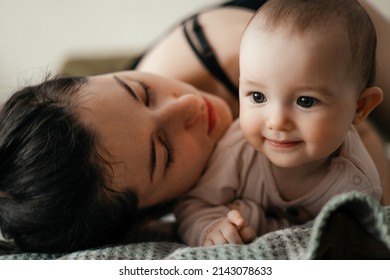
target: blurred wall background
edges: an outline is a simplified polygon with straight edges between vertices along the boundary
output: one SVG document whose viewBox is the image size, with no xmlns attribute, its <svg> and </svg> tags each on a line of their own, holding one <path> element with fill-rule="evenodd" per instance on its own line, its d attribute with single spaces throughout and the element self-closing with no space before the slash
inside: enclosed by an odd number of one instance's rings
<svg viewBox="0 0 390 280">
<path fill-rule="evenodd" d="M 175 23 L 198 9 L 225 1 L 223 0 L 0 0 L 0 100 L 7 98 L 10 93 L 23 86 L 41 81 L 49 73 L 55 73 L 68 58 L 81 56 L 88 57 L 111 55 L 125 55 L 139 52 Z M 390 22 L 390 0 L 366 0 L 370 5 L 379 10 Z"/>
</svg>

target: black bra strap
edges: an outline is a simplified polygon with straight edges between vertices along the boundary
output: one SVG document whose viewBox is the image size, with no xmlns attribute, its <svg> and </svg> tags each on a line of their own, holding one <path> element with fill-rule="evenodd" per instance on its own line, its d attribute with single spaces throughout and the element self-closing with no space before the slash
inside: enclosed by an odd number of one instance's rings
<svg viewBox="0 0 390 280">
<path fill-rule="evenodd" d="M 238 88 L 233 84 L 220 65 L 214 53 L 203 32 L 202 28 L 197 19 L 197 15 L 194 16 L 183 23 L 183 28 L 186 39 L 193 50 L 199 59 L 212 75 L 218 79 L 232 94 L 233 96 L 238 97 Z M 188 31 L 186 27 L 188 22 L 192 22 L 193 26 L 193 33 L 198 42 L 197 47 L 194 43 L 193 40 Z"/>
</svg>

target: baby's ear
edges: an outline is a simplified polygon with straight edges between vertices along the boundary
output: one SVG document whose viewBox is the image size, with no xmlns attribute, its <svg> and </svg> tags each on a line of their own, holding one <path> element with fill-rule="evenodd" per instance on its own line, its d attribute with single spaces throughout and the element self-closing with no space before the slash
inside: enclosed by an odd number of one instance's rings
<svg viewBox="0 0 390 280">
<path fill-rule="evenodd" d="M 378 87 L 369 87 L 371 88 L 367 88 L 362 92 L 357 101 L 357 105 L 356 112 L 353 122 L 355 125 L 366 119 L 369 114 L 376 106 L 382 102 L 383 98 L 383 91 Z"/>
</svg>

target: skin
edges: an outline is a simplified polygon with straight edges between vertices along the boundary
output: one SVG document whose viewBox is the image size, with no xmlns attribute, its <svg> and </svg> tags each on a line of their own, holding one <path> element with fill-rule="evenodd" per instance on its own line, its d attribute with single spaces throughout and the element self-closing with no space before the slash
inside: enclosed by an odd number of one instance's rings
<svg viewBox="0 0 390 280">
<path fill-rule="evenodd" d="M 345 38 L 344 32 L 339 26 L 328 32 L 308 31 L 300 34 L 288 27 L 279 27 L 270 31 L 252 27 L 247 31 L 242 42 L 240 55 L 240 126 L 249 143 L 258 151 L 268 158 L 281 195 L 288 200 L 293 200 L 302 196 L 312 189 L 313 184 L 319 183 L 327 171 L 331 158 L 335 155 L 342 144 L 350 127 L 361 123 L 382 100 L 383 96 L 382 90 L 376 87 L 368 88 L 361 92 L 357 78 L 349 76 L 350 55 L 349 50 L 349 43 Z M 231 210 L 226 218 L 215 224 L 206 236 L 204 245 L 235 243 L 247 243 L 255 237 L 255 232 L 246 222 L 237 210 Z M 258 51 L 258 46 L 262 46 L 262 52 Z"/>
<path fill-rule="evenodd" d="M 104 149 L 102 153 L 104 158 L 111 163 L 113 179 L 113 188 L 119 192 L 129 187 L 139 195 L 139 206 L 143 208 L 176 198 L 188 191 L 200 176 L 206 163 L 216 144 L 232 121 L 232 114 L 227 104 L 223 99 L 199 90 L 187 84 L 174 80 L 151 74 L 133 71 L 128 71 L 90 77 L 86 86 L 81 89 L 79 103 L 79 114 L 83 122 L 96 131 Z"/>
<path fill-rule="evenodd" d="M 340 28 L 335 28 L 329 32 L 314 32 L 298 33 L 286 28 L 278 28 L 270 32 L 250 32 L 244 41 L 241 53 L 240 101 L 241 107 L 240 124 L 244 134 L 252 146 L 270 159 L 275 177 L 279 178 L 280 192 L 288 199 L 295 199 L 308 191 L 312 183 L 305 185 L 305 178 L 310 182 L 319 182 L 327 170 L 330 158 L 339 148 L 352 124 L 357 125 L 382 101 L 383 95 L 382 90 L 376 87 L 365 89 L 361 94 L 357 78 L 349 76 L 349 62 L 350 58 L 348 41 L 343 38 L 344 31 Z M 258 52 L 256 47 L 260 45 L 264 46 L 262 52 Z M 285 182 L 282 178 L 289 178 Z"/>
</svg>

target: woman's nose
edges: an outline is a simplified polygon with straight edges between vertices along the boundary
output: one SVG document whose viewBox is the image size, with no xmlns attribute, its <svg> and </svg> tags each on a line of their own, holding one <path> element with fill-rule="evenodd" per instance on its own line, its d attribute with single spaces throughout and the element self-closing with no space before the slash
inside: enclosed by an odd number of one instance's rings
<svg viewBox="0 0 390 280">
<path fill-rule="evenodd" d="M 167 126 L 174 126 L 177 128 L 183 128 L 187 129 L 192 127 L 196 123 L 200 116 L 203 109 L 204 103 L 202 97 L 191 94 L 186 94 L 178 97 L 174 97 L 169 99 L 165 101 L 158 115 L 158 121 L 160 125 Z"/>
</svg>

